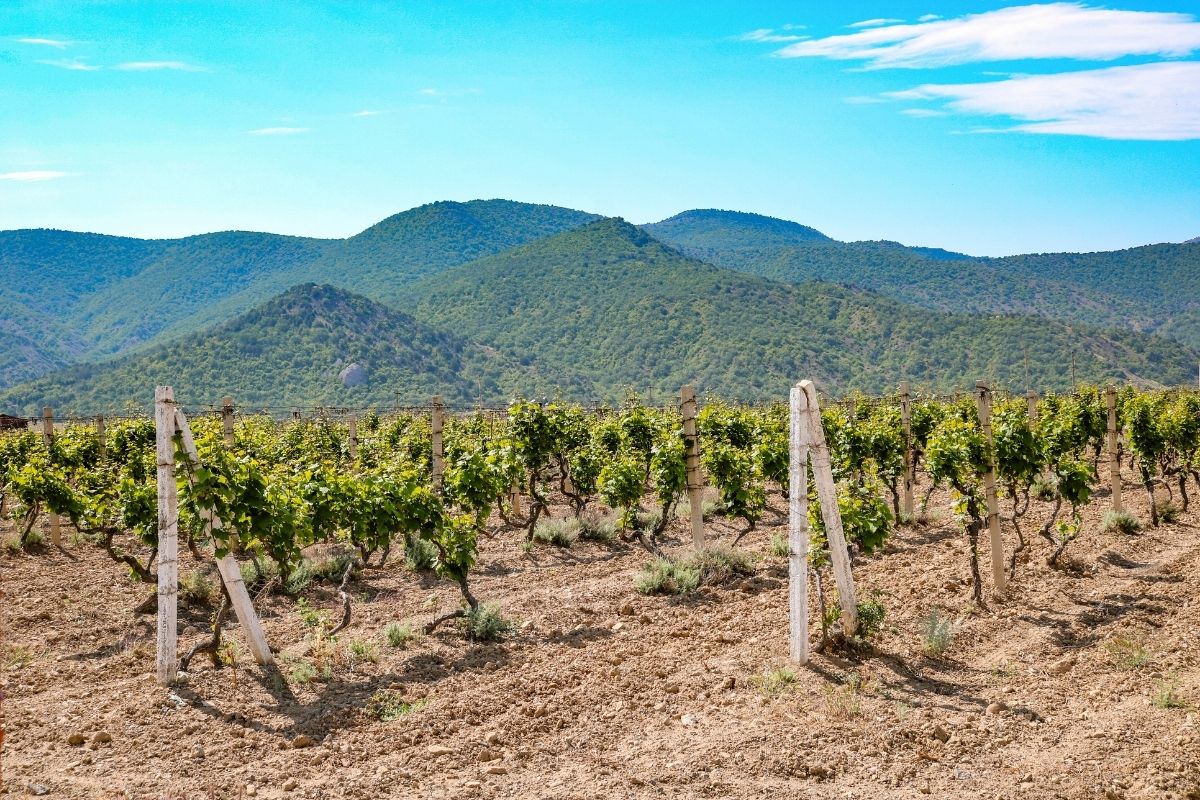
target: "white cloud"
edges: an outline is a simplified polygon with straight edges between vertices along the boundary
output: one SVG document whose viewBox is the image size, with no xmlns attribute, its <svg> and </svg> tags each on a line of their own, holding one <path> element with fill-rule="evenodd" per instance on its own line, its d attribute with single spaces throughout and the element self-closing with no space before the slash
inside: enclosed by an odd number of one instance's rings
<svg viewBox="0 0 1200 800">
<path fill-rule="evenodd" d="M 387 113 L 386 111 L 382 110 L 367 109 L 354 112 L 351 116 L 358 118 L 365 117 L 369 117 L 381 115 Z"/>
<path fill-rule="evenodd" d="M 958 84 L 928 84 L 886 96 L 899 100 L 944 100 L 946 109 L 962 113 L 1010 117 L 1021 122 L 1006 130 L 1032 133 L 1076 135 L 1121 140 L 1200 140 L 1200 62 L 1186 61 L 1125 66 L 1048 75 L 1024 75 L 994 82 Z"/>
<path fill-rule="evenodd" d="M 935 20 L 914 24 L 888 25 L 852 33 L 793 43 L 777 51 L 778 57 L 818 57 L 841 60 L 860 60 L 875 68 L 921 68 L 980 62 L 1038 59 L 1111 60 L 1130 55 L 1184 56 L 1200 48 L 1200 24 L 1191 14 L 1113 10 L 1071 2 L 1017 6 L 945 20 Z"/>
<path fill-rule="evenodd" d="M 28 45 L 47 46 L 59 49 L 63 49 L 75 43 L 70 41 L 45 38 L 40 38 L 31 37 L 27 38 L 20 38 L 16 40 L 19 43 Z"/>
<path fill-rule="evenodd" d="M 918 21 L 923 23 L 941 19 L 941 16 L 936 14 L 926 14 L 919 17 Z"/>
<path fill-rule="evenodd" d="M 912 117 L 919 118 L 927 118 L 947 116 L 949 112 L 942 110 L 919 108 L 909 108 L 901 111 L 902 114 Z"/>
<path fill-rule="evenodd" d="M 256 136 L 280 136 L 295 135 L 309 132 L 312 129 L 304 127 L 268 127 L 247 131 L 248 134 Z"/>
<path fill-rule="evenodd" d="M 58 60 L 40 60 L 36 63 L 73 71 L 99 71 L 101 67 L 89 64 L 79 59 L 62 59 Z"/>
<path fill-rule="evenodd" d="M 41 171 L 24 171 L 0 173 L 0 181 L 21 182 L 34 182 L 47 181 L 67 177 L 70 173 L 58 171 L 39 170 Z"/>
<path fill-rule="evenodd" d="M 784 43 L 801 41 L 809 37 L 801 35 L 778 33 L 774 29 L 768 28 L 762 28 L 747 32 L 735 38 L 739 41 L 752 42 L 779 43 Z M 784 30 L 792 30 L 796 26 L 786 26 Z"/>
<path fill-rule="evenodd" d="M 866 28 L 873 28 L 888 25 L 892 25 L 905 22 L 901 19 L 887 18 L 875 18 L 852 23 L 846 27 L 859 29 Z"/>
<path fill-rule="evenodd" d="M 195 72 L 207 71 L 205 68 L 179 61 L 136 61 L 118 64 L 115 68 L 124 71 L 152 71 L 165 70 Z"/>
</svg>

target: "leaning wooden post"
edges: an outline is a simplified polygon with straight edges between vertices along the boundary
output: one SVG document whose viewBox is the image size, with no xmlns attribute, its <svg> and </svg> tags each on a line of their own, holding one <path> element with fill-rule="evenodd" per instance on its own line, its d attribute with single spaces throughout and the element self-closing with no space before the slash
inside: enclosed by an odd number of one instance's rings
<svg viewBox="0 0 1200 800">
<path fill-rule="evenodd" d="M 1038 422 L 1038 411 L 1039 397 L 1037 392 L 1031 389 L 1027 391 L 1027 422 L 1028 428 L 1032 431 L 1036 429 Z"/>
<path fill-rule="evenodd" d="M 801 664 L 807 664 L 809 659 L 808 624 L 808 553 L 809 542 L 807 502 L 808 496 L 808 464 L 807 429 L 804 413 L 806 405 L 802 388 L 798 385 L 790 390 L 789 485 L 789 638 L 791 659 Z"/>
<path fill-rule="evenodd" d="M 178 546 L 178 503 L 175 472 L 174 445 L 176 410 L 172 388 L 168 386 L 156 387 L 155 399 L 156 452 L 157 456 L 158 551 L 157 644 L 157 677 L 160 684 L 169 685 L 175 680 L 177 668 L 177 640 Z"/>
<path fill-rule="evenodd" d="M 700 449 L 696 423 L 697 409 L 694 386 L 684 386 L 681 390 L 681 410 L 686 450 L 686 481 L 689 503 L 689 513 L 693 544 L 696 549 L 704 548 L 703 509 L 703 485 L 700 470 Z"/>
<path fill-rule="evenodd" d="M 800 382 L 802 411 L 806 417 L 806 439 L 815 483 L 836 583 L 838 589 L 843 627 L 846 636 L 853 636 L 857 630 L 858 615 L 855 584 L 837 498 L 837 492 L 833 477 L 830 452 L 825 439 L 816 389 L 812 381 L 807 380 Z"/>
<path fill-rule="evenodd" d="M 993 456 L 984 477 L 985 500 L 987 508 L 993 578 L 996 594 L 1003 594 L 1006 589 L 1006 577 L 1004 559 L 1004 548 L 1000 525 L 996 485 L 996 469 L 993 450 Z M 991 392 L 984 381 L 976 381 L 977 409 L 981 428 L 989 449 L 993 448 L 993 438 L 991 422 Z"/>
<path fill-rule="evenodd" d="M 443 487 L 445 465 L 443 436 L 444 424 L 444 408 L 442 396 L 438 395 L 432 398 L 431 421 L 432 469 L 432 483 L 434 491 L 440 493 Z"/>
<path fill-rule="evenodd" d="M 1116 404 L 1117 392 L 1115 386 L 1109 385 L 1105 391 L 1107 410 L 1107 445 L 1109 468 L 1109 482 L 1111 493 L 1111 502 L 1112 510 L 1116 512 L 1123 512 L 1122 486 L 1117 439 L 1118 428 L 1117 423 Z"/>
<path fill-rule="evenodd" d="M 99 454 L 99 458 L 102 462 L 106 460 L 106 431 L 105 420 L 102 415 L 95 416 L 95 427 L 97 438 L 97 443 Z"/>
<path fill-rule="evenodd" d="M 225 447 L 232 448 L 235 442 L 234 433 L 234 411 L 233 398 L 230 396 L 225 396 L 222 400 L 222 420 Z"/>
<path fill-rule="evenodd" d="M 351 415 L 348 420 L 349 455 L 351 460 L 356 462 L 358 458 L 358 449 L 359 443 L 357 429 L 357 419 L 355 415 Z"/>
<path fill-rule="evenodd" d="M 217 560 L 218 570 L 230 599 L 232 607 L 245 635 L 252 654 L 258 664 L 266 666 L 275 662 L 241 574 L 240 566 L 231 551 Z M 200 461 L 190 426 L 182 410 L 175 408 L 174 426 L 180 435 L 184 449 L 193 466 L 198 466 Z M 211 513 L 206 519 L 216 541 L 216 531 L 223 530 L 223 521 Z M 189 482 L 193 479 L 189 473 Z"/>
<path fill-rule="evenodd" d="M 53 412 L 50 407 L 43 407 L 42 426 L 43 442 L 49 452 L 54 439 L 54 423 Z M 61 547 L 61 531 L 59 515 L 51 510 L 48 514 L 52 546 Z"/>
<path fill-rule="evenodd" d="M 901 414 L 904 434 L 904 470 L 901 482 L 902 502 L 901 508 L 904 515 L 911 520 L 914 514 L 913 491 L 913 458 L 910 385 L 909 381 L 901 381 L 900 386 Z"/>
</svg>

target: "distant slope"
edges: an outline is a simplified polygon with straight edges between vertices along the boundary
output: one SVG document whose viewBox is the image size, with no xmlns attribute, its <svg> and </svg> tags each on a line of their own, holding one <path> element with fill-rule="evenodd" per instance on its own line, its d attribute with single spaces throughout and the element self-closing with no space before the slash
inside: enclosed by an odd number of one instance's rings
<svg viewBox="0 0 1200 800">
<path fill-rule="evenodd" d="M 452 403 L 504 400 L 519 389 L 536 388 L 540 379 L 536 369 L 454 334 L 437 331 L 401 313 L 335 287 L 304 284 L 202 334 L 168 346 L 160 346 L 101 365 L 79 365 L 0 392 L 0 408 L 30 415 L 48 404 L 61 416 L 148 407 L 156 385 L 173 385 L 178 400 L 186 405 L 209 404 L 228 394 L 243 408 L 266 405 L 391 405 L 398 396 L 404 403 L 422 403 L 438 392 Z M 355 363 L 366 372 L 366 385 L 345 387 L 338 372 Z"/>
<path fill-rule="evenodd" d="M 543 370 L 575 371 L 590 380 L 595 397 L 617 397 L 625 386 L 671 393 L 684 383 L 695 383 L 705 391 L 743 399 L 781 398 L 790 383 L 803 377 L 818 377 L 824 390 L 884 390 L 905 378 L 941 390 L 963 389 L 979 378 L 992 378 L 1014 388 L 1024 388 L 1024 351 L 1028 349 L 1033 385 L 1038 388 L 1069 386 L 1073 354 L 1080 380 L 1127 379 L 1142 382 L 1175 383 L 1191 379 L 1197 352 L 1156 338 L 1132 333 L 1107 334 L 1033 317 L 986 317 L 942 314 L 907 306 L 872 293 L 818 283 L 799 285 L 774 282 L 690 259 L 621 220 L 606 219 L 573 231 L 518 247 L 413 284 L 401 294 L 402 306 L 427 323 L 537 360 Z"/>
</svg>

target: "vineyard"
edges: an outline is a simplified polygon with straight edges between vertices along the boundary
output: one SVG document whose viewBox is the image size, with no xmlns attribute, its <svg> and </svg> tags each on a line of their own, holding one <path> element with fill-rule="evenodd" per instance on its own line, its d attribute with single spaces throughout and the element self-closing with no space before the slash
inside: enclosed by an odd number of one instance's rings
<svg viewBox="0 0 1200 800">
<path fill-rule="evenodd" d="M 657 408 L 632 397 L 615 408 L 520 400 L 504 408 L 314 409 L 282 419 L 233 409 L 179 406 L 188 423 L 164 455 L 153 418 L 74 420 L 0 434 L 0 510 L 6 519 L 5 602 L 35 596 L 42 582 L 58 580 L 73 609 L 84 597 L 105 610 L 83 614 L 120 641 L 95 648 L 137 697 L 167 697 L 157 715 L 203 711 L 200 721 L 171 722 L 194 747 L 167 757 L 172 778 L 95 772 L 113 735 L 63 729 L 21 711 L 23 685 L 43 692 L 63 679 L 46 654 L 75 643 L 47 639 L 41 624 L 57 612 L 19 603 L 4 627 L 9 749 L 20 748 L 23 784 L 53 787 L 36 773 L 37 742 L 67 755 L 73 778 L 59 778 L 56 795 L 83 796 L 118 776 L 132 796 L 322 795 L 342 774 L 349 787 L 384 779 L 436 793 L 500 796 L 521 771 L 553 777 L 546 796 L 592 796 L 540 757 L 587 743 L 574 724 L 607 727 L 626 713 L 666 715 L 685 732 L 703 731 L 714 704 L 738 720 L 739 744 L 704 744 L 703 769 L 685 755 L 634 772 L 594 754 L 603 792 L 720 796 L 738 772 L 768 775 L 784 791 L 866 788 L 870 782 L 928 792 L 962 772 L 980 781 L 994 741 L 1021 737 L 941 720 L 953 668 L 973 645 L 1026 617 L 1050 617 L 1045 595 L 1094 578 L 1101 562 L 1116 570 L 1145 567 L 1166 549 L 1198 555 L 1190 502 L 1200 487 L 1200 391 L 1084 388 L 1063 395 L 995 397 L 983 387 L 962 396 L 849 397 L 823 402 L 820 417 L 851 565 L 866 586 L 849 618 L 834 587 L 834 565 L 816 480 L 790 481 L 788 405 L 751 407 L 710 400 Z M 177 565 L 160 560 L 162 474 L 174 478 L 170 502 L 178 502 L 182 655 L 170 691 L 154 688 L 153 630 L 161 572 Z M 819 741 L 813 755 L 756 752 L 753 718 L 796 719 L 787 699 L 818 708 L 832 740 L 882 714 L 899 733 L 834 755 Z M 1139 661 L 1116 679 L 1140 675 L 1169 695 L 1155 710 L 1179 709 L 1171 736 L 1192 736 L 1185 678 L 1195 681 L 1191 632 L 1170 645 L 1171 672 L 1127 632 L 1091 638 L 1091 650 Z M 1168 604 L 1167 589 L 1187 608 L 1182 577 L 1166 574 L 1090 609 L 1094 623 L 1059 637 L 1053 659 L 1038 657 L 1029 669 L 1061 676 L 1076 668 L 1091 630 Z M 787 657 L 788 508 L 799 485 L 804 492 L 814 673 L 789 665 Z M 227 619 L 237 602 L 214 571 L 214 558 L 232 557 L 276 655 L 269 669 L 255 665 Z M 1007 661 L 980 718 L 993 727 L 1043 725 L 1056 709 L 1020 705 L 1003 692 L 1021 684 L 1018 667 Z M 1065 784 L 1061 796 L 1200 791 L 1194 759 L 1174 757 L 1181 767 L 1152 782 Z M 256 742 L 298 761 L 272 779 L 238 767 L 237 788 L 222 794 L 217 762 L 231 770 Z M 453 698 L 503 674 L 511 709 L 487 694 L 464 706 Z M 597 706 L 569 699 L 598 679 L 626 687 Z M 556 648 L 574 665 L 556 671 L 532 649 Z M 918 632 L 914 655 L 898 655 L 902 626 Z M 994 784 L 1044 788 L 1043 777 L 1020 774 Z M 635 631 L 653 631 L 654 643 L 619 644 Z M 519 714 L 521 735 L 491 720 Z M 914 589 L 914 576 L 927 569 L 937 580 Z M 371 726 L 391 729 L 382 750 Z M 93 656 L 64 656 L 82 669 Z M 1138 552 L 1115 557 L 1114 541 Z M 632 664 L 665 657 L 634 674 Z"/>
</svg>

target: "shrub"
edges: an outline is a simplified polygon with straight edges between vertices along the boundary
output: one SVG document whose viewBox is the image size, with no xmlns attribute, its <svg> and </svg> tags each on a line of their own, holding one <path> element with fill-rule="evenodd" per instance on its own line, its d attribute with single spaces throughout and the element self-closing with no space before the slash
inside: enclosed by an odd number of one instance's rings
<svg viewBox="0 0 1200 800">
<path fill-rule="evenodd" d="M 1137 518 L 1131 513 L 1124 511 L 1108 511 L 1103 518 L 1103 529 L 1107 532 L 1118 532 L 1123 534 L 1130 535 L 1137 533 L 1141 528 L 1141 524 Z"/>
<path fill-rule="evenodd" d="M 379 659 L 378 646 L 372 642 L 367 642 L 355 640 L 349 643 L 348 648 L 349 655 L 355 660 L 365 662 L 377 663 Z"/>
<path fill-rule="evenodd" d="M 477 641 L 498 641 L 515 628 L 515 623 L 503 617 L 498 606 L 494 604 L 482 604 L 467 611 L 463 619 L 463 627 L 468 638 Z"/>
<path fill-rule="evenodd" d="M 751 575 L 754 571 L 754 556 L 750 552 L 738 550 L 724 546 L 715 547 L 692 551 L 684 560 L 698 568 L 701 585 L 719 585 L 737 575 Z"/>
<path fill-rule="evenodd" d="M 777 533 L 772 535 L 768 548 L 770 555 L 777 557 L 788 557 L 790 554 L 790 546 L 788 536 L 782 533 Z"/>
<path fill-rule="evenodd" d="M 579 519 L 579 539 L 587 541 L 593 541 L 605 543 L 611 542 L 617 537 L 618 525 L 616 518 L 612 515 L 586 514 Z"/>
<path fill-rule="evenodd" d="M 424 705 L 423 701 L 409 702 L 403 699 L 401 694 L 393 690 L 381 690 L 372 697 L 368 707 L 370 713 L 381 722 L 390 722 L 400 718 L 409 713 L 420 708 Z"/>
<path fill-rule="evenodd" d="M 304 685 L 317 679 L 318 675 L 315 665 L 310 661 L 303 659 L 292 662 L 288 675 L 288 681 L 293 684 L 300 685 Z"/>
<path fill-rule="evenodd" d="M 1053 501 L 1057 496 L 1057 488 L 1054 481 L 1045 477 L 1037 477 L 1031 485 L 1031 493 L 1034 498 L 1040 501 L 1047 502 Z"/>
<path fill-rule="evenodd" d="M 660 558 L 649 563 L 634 577 L 634 584 L 637 591 L 643 594 L 680 595 L 695 591 L 700 586 L 700 574 L 698 568 L 681 562 Z"/>
<path fill-rule="evenodd" d="M 871 639 L 881 631 L 886 615 L 886 609 L 881 601 L 882 595 L 878 592 L 873 592 L 868 600 L 860 601 L 857 606 L 858 624 L 855 636 L 865 641 Z"/>
<path fill-rule="evenodd" d="M 284 590 L 288 595 L 296 596 L 308 589 L 314 577 L 314 566 L 312 561 L 308 559 L 302 559 L 293 569 L 284 583 Z"/>
<path fill-rule="evenodd" d="M 533 535 L 534 540 L 547 544 L 563 548 L 568 548 L 576 542 L 580 535 L 581 525 L 579 521 L 569 517 L 562 517 L 558 518 L 544 518 L 540 520 L 534 530 Z"/>
<path fill-rule="evenodd" d="M 723 546 L 719 546 L 692 552 L 679 559 L 657 559 L 647 564 L 634 580 L 637 591 L 643 594 L 663 594 L 680 595 L 692 592 L 702 585 L 719 585 L 737 575 L 749 575 L 753 573 L 753 554 Z"/>
<path fill-rule="evenodd" d="M 774 696 L 792 690 L 798 682 L 797 674 L 791 669 L 784 667 L 778 667 L 767 671 L 761 676 L 755 678 L 754 682 L 763 693 L 769 696 Z"/>
<path fill-rule="evenodd" d="M 937 609 L 933 609 L 928 616 L 922 621 L 921 628 L 923 650 L 930 655 L 939 656 L 948 651 L 958 631 L 958 626 L 949 617 L 945 616 Z"/>
<path fill-rule="evenodd" d="M 1159 517 L 1162 522 L 1169 523 L 1177 522 L 1182 512 L 1181 508 L 1173 502 L 1168 501 L 1159 508 Z"/>
<path fill-rule="evenodd" d="M 385 628 L 385 637 L 388 643 L 392 647 L 403 647 L 411 640 L 415 638 L 413 625 L 409 623 L 392 622 Z"/>
<path fill-rule="evenodd" d="M 437 547 L 431 542 L 423 538 L 412 537 L 405 544 L 405 564 L 408 569 L 415 572 L 428 571 L 434 569 L 438 556 Z"/>
</svg>

